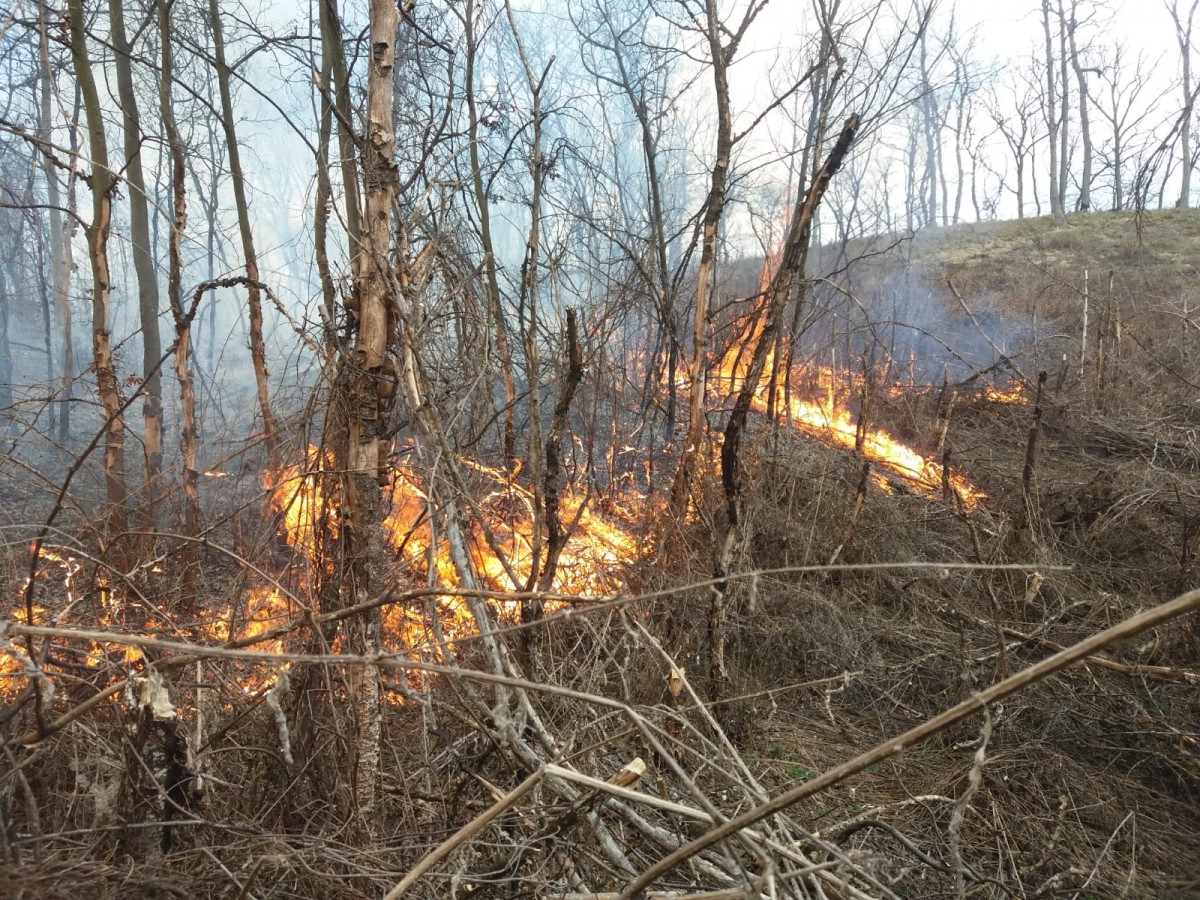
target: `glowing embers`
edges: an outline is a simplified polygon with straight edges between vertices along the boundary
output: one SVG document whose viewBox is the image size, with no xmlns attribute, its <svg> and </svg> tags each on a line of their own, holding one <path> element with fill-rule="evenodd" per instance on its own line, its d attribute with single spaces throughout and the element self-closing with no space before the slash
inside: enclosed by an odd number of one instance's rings
<svg viewBox="0 0 1200 900">
<path fill-rule="evenodd" d="M 976 398 L 990 403 L 1024 405 L 1029 403 L 1029 397 L 1023 385 L 1017 384 L 1007 388 L 1003 388 L 989 384 L 975 394 Z"/>
</svg>

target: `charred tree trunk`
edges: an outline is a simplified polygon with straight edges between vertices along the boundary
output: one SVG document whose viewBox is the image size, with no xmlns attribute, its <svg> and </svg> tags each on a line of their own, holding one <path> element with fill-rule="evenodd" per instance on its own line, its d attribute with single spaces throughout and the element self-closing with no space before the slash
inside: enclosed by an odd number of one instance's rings
<svg viewBox="0 0 1200 900">
<path fill-rule="evenodd" d="M 806 192 L 798 194 L 779 268 L 767 290 L 761 307 L 762 325 L 725 431 L 721 454 L 721 470 L 725 501 L 725 522 L 718 540 L 709 628 L 709 659 L 711 700 L 719 700 L 728 684 L 725 655 L 729 563 L 741 524 L 741 492 L 740 449 L 750 408 L 757 392 L 769 353 L 774 348 L 784 309 L 802 272 L 804 255 L 817 211 L 833 177 L 841 167 L 859 129 L 860 117 L 854 113 L 845 123 L 837 141 Z"/>
<path fill-rule="evenodd" d="M 320 3 L 322 46 L 322 52 L 319 88 L 321 94 L 316 157 L 316 189 L 313 226 L 315 259 L 322 290 L 322 311 L 325 339 L 328 344 L 336 344 L 336 307 L 337 293 L 328 256 L 328 228 L 333 191 L 330 170 L 329 146 L 333 132 L 333 96 L 330 91 L 333 69 L 331 44 L 334 40 L 333 28 L 328 22 L 328 3 Z M 340 46 L 340 32 L 337 36 Z"/>
<path fill-rule="evenodd" d="M 383 536 L 381 410 L 388 378 L 386 363 L 394 314 L 390 286 L 390 254 L 392 246 L 392 209 L 398 185 L 394 152 L 394 75 L 399 14 L 392 0 L 372 0 L 370 10 L 370 53 L 362 163 L 366 202 L 360 246 L 352 261 L 353 285 L 358 315 L 351 354 L 342 359 L 344 394 L 334 400 L 345 405 L 346 434 L 333 436 L 343 446 L 346 470 L 343 486 L 345 577 L 341 601 L 347 606 L 367 602 L 379 588 L 377 570 L 384 555 Z M 345 676 L 353 733 L 349 736 L 344 785 L 337 798 L 342 819 L 349 822 L 357 839 L 369 840 L 373 832 L 381 749 L 381 691 L 377 665 L 359 664 L 347 668 Z M 345 652 L 361 656 L 377 653 L 380 645 L 380 615 L 377 607 L 348 619 L 345 625 Z"/>
<path fill-rule="evenodd" d="M 546 439 L 543 487 L 546 527 L 546 562 L 542 569 L 537 588 L 544 592 L 551 589 L 559 557 L 570 535 L 569 528 L 563 526 L 559 508 L 559 495 L 562 479 L 562 443 L 569 427 L 568 418 L 571 403 L 584 375 L 581 348 L 579 342 L 576 310 L 566 309 L 567 338 L 567 369 L 554 410 L 550 431 Z"/>
</svg>

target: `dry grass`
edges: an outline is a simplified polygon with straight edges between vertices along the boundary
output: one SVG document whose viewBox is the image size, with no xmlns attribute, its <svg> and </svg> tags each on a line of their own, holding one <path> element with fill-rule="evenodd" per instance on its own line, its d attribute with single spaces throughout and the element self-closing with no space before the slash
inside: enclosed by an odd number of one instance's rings
<svg viewBox="0 0 1200 900">
<path fill-rule="evenodd" d="M 476 642 L 462 641 L 452 661 L 464 671 L 413 678 L 388 670 L 381 799 L 369 841 L 335 816 L 343 772 L 320 763 L 353 747 L 338 681 L 323 664 L 292 671 L 288 693 L 246 692 L 236 677 L 264 664 L 215 658 L 170 669 L 167 680 L 190 749 L 188 795 L 162 803 L 164 732 L 110 700 L 29 748 L 13 740 L 39 726 L 36 705 L 27 699 L 1 712 L 7 755 L 0 767 L 0 895 L 15 897 L 347 898 L 382 895 L 420 860 L 549 760 L 603 780 L 640 756 L 648 769 L 635 786 L 648 800 L 606 799 L 549 777 L 420 881 L 411 897 L 512 898 L 614 891 L 708 826 L 662 807 L 663 801 L 733 815 L 798 785 L 1078 640 L 1200 584 L 1200 456 L 1187 331 L 1178 326 L 1194 252 L 1200 259 L 1200 215 L 1173 210 L 1147 218 L 1141 245 L 1124 215 L 1072 217 L 1065 232 L 1038 220 L 918 237 L 911 262 L 931 285 L 950 275 L 981 316 L 1039 315 L 1033 341 L 1013 353 L 1028 374 L 1051 368 L 1030 506 L 1021 492 L 1030 406 L 961 399 L 954 408 L 947 442 L 956 465 L 990 497 L 979 509 L 870 486 L 860 516 L 851 515 L 861 467 L 850 457 L 755 419 L 746 449 L 745 528 L 733 568 L 762 574 L 733 582 L 732 697 L 713 712 L 702 705 L 714 535 L 722 515 L 720 479 L 708 471 L 697 486 L 695 519 L 673 525 L 625 573 L 629 596 L 668 591 L 651 599 L 553 617 L 541 625 L 519 725 L 508 732 L 482 712 L 496 687 L 466 669 L 483 666 Z M 1086 665 L 1049 677 L 991 710 L 991 732 L 979 763 L 980 718 L 953 727 L 763 823 L 764 843 L 734 842 L 705 853 L 659 885 L 683 890 L 722 887 L 809 867 L 804 877 L 778 883 L 779 896 L 946 897 L 963 891 L 973 897 L 1194 897 L 1200 888 L 1200 713 L 1194 684 L 1151 675 L 1143 667 L 1193 671 L 1200 656 L 1200 625 L 1185 618 L 1103 652 L 1114 666 Z M 1117 269 L 1111 303 L 1125 315 L 1123 352 L 1102 384 L 1093 370 L 1050 366 L 1077 339 L 1079 278 L 1083 265 Z M 250 474 L 206 487 L 214 534 L 253 564 L 288 575 Z M 0 564 L 7 585 L 18 586 L 28 563 L 26 537 L 48 503 L 12 460 L 0 468 L 8 531 Z M 939 390 L 916 390 L 874 403 L 872 418 L 926 451 L 936 443 Z M 116 648 L 90 668 L 60 639 L 55 715 L 130 672 Z M 206 611 L 245 601 L 245 566 L 215 555 L 206 564 Z M 173 544 L 162 542 L 166 573 L 138 573 L 135 585 L 161 609 L 171 603 Z M 82 575 L 72 624 L 100 613 L 94 566 Z M 1018 570 L 865 567 L 922 560 L 947 564 L 1029 564 Z M 286 762 L 272 701 L 284 709 L 298 759 Z M 888 262 L 854 276 L 865 286 L 886 284 Z M 160 846 L 163 809 L 172 809 L 170 850 Z M 86 537 L 86 502 L 66 522 Z M 686 689 L 672 692 L 672 669 L 686 671 Z M 412 578 L 411 570 L 388 562 L 388 578 Z M 160 623 L 163 634 L 190 633 L 185 623 Z M 839 570 L 799 570 L 824 566 L 839 548 Z"/>
</svg>

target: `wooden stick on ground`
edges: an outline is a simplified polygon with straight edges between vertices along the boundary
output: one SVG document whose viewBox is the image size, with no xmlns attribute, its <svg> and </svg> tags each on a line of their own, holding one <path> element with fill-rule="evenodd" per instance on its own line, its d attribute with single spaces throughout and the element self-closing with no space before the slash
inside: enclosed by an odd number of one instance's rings
<svg viewBox="0 0 1200 900">
<path fill-rule="evenodd" d="M 481 815 L 465 825 L 456 833 L 432 851 L 423 859 L 385 896 L 384 900 L 398 900 L 423 874 L 473 836 L 483 830 L 497 817 L 515 804 L 540 782 L 545 773 L 544 768 L 539 768 L 529 776 L 508 794 L 500 799 Z"/>
</svg>

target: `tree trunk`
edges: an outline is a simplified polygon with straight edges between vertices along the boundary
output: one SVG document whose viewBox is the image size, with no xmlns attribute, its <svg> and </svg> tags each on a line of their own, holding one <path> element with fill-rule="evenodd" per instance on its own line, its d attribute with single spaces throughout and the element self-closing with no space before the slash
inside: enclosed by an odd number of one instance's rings
<svg viewBox="0 0 1200 900">
<path fill-rule="evenodd" d="M 0 431 L 0 436 L 6 437 L 14 426 L 16 417 L 13 407 L 13 364 L 9 338 L 10 320 L 10 296 L 7 285 L 7 280 L 1 267 L 0 270 L 0 422 L 5 422 L 5 426 Z"/>
<path fill-rule="evenodd" d="M 762 304 L 757 339 L 725 431 L 721 451 L 721 470 L 725 499 L 725 519 L 722 535 L 719 539 L 709 623 L 709 661 L 712 701 L 720 698 L 726 685 L 725 646 L 729 565 L 740 528 L 741 482 L 739 453 L 749 411 L 765 368 L 767 357 L 776 344 L 784 309 L 803 272 L 804 261 L 817 211 L 833 177 L 841 167 L 857 134 L 861 119 L 854 113 L 845 123 L 834 147 L 806 190 L 798 191 L 778 270 L 766 290 Z"/>
<path fill-rule="evenodd" d="M 1091 209 L 1091 189 L 1093 162 L 1093 147 L 1090 129 L 1089 108 L 1089 95 L 1087 90 L 1086 73 L 1081 63 L 1076 35 L 1077 22 L 1075 16 L 1075 2 L 1073 2 L 1071 19 L 1067 27 L 1071 65 L 1076 78 L 1079 101 L 1080 133 L 1083 155 L 1080 185 L 1080 194 L 1077 204 L 1077 210 L 1086 211 Z"/>
<path fill-rule="evenodd" d="M 686 440 L 672 486 L 670 507 L 676 518 L 682 521 L 690 490 L 692 476 L 705 434 L 706 372 L 708 357 L 708 335 L 717 257 L 718 231 L 724 210 L 733 143 L 732 118 L 728 76 L 728 66 L 732 56 L 721 43 L 722 26 L 719 17 L 716 0 L 705 0 L 707 41 L 712 65 L 717 117 L 716 152 L 711 174 L 701 233 L 701 256 L 697 278 L 693 341 L 693 357 L 689 375 L 689 422 Z"/>
<path fill-rule="evenodd" d="M 160 107 L 171 163 L 171 195 L 173 215 L 169 239 L 168 300 L 176 332 L 174 364 L 180 387 L 182 416 L 181 447 L 182 464 L 181 483 L 183 502 L 183 534 L 185 538 L 196 538 L 200 532 L 197 404 L 193 374 L 188 364 L 191 351 L 191 325 L 182 304 L 183 238 L 186 226 L 185 159 L 175 120 L 172 96 L 173 74 L 173 54 L 171 42 L 171 0 L 158 0 L 159 36 L 161 55 L 160 90 Z M 194 606 L 199 562 L 194 540 L 185 540 L 181 548 L 181 601 L 185 610 Z"/>
<path fill-rule="evenodd" d="M 69 439 L 74 370 L 74 361 L 70 299 L 70 277 L 73 264 L 72 236 L 74 229 L 73 220 L 64 228 L 62 210 L 63 200 L 54 164 L 49 151 L 42 154 L 43 173 L 46 184 L 50 233 L 50 251 L 54 306 L 57 312 L 60 331 L 57 366 L 60 383 L 61 399 L 58 412 L 57 437 L 60 444 L 65 444 Z M 39 137 L 49 145 L 52 138 L 52 108 L 51 95 L 52 65 L 50 57 L 46 7 L 43 2 L 39 7 L 39 40 L 42 65 L 39 104 Z M 70 191 L 72 209 L 74 206 L 73 191 Z"/>
<path fill-rule="evenodd" d="M 248 284 L 249 340 L 259 406 L 263 420 L 263 433 L 269 466 L 277 465 L 279 441 L 278 429 L 270 403 L 268 372 L 266 367 L 261 292 L 257 286 L 260 282 L 258 264 L 249 212 L 244 175 L 237 140 L 230 81 L 230 70 L 227 64 L 218 0 L 209 0 L 209 14 L 214 46 L 215 65 L 221 104 L 221 116 L 228 153 L 229 170 L 234 196 Z"/>
<path fill-rule="evenodd" d="M 372 0 L 370 10 L 370 54 L 362 167 L 367 199 L 359 252 L 353 258 L 353 277 L 358 317 L 352 355 L 341 363 L 351 369 L 342 380 L 348 394 L 344 399 L 349 415 L 345 438 L 344 522 L 347 582 L 342 598 L 346 606 L 368 601 L 379 588 L 376 571 L 383 557 L 380 419 L 389 339 L 393 315 L 389 257 L 392 241 L 392 208 L 398 185 L 394 153 L 394 73 L 399 15 L 393 0 Z M 348 667 L 345 676 L 354 731 L 349 744 L 347 788 L 339 793 L 340 814 L 360 840 L 369 839 L 373 833 L 381 750 L 381 694 L 378 668 L 372 664 Z M 380 615 L 377 607 L 346 621 L 346 653 L 361 655 L 377 653 L 380 645 Z"/>
<path fill-rule="evenodd" d="M 338 123 L 337 127 L 347 233 L 350 248 L 359 248 L 361 238 L 361 202 L 358 183 L 357 151 L 351 126 L 352 120 L 349 80 L 340 20 L 336 0 L 323 0 L 320 4 L 323 56 L 327 55 L 334 88 L 334 106 L 337 112 Z"/>
<path fill-rule="evenodd" d="M 131 247 L 138 288 L 139 311 L 143 342 L 143 401 L 145 472 L 141 514 L 146 525 L 157 519 L 157 491 L 162 468 L 162 383 L 159 366 L 162 355 L 162 346 L 158 320 L 159 310 L 158 287 L 150 235 L 148 206 L 141 150 L 142 137 L 139 112 L 133 82 L 130 45 L 125 28 L 124 0 L 109 0 L 111 35 L 115 52 L 113 61 L 122 116 L 125 166 L 130 208 Z"/>
<path fill-rule="evenodd" d="M 328 254 L 328 228 L 333 191 L 330 173 L 329 144 L 333 134 L 332 45 L 335 39 L 333 26 L 328 21 L 328 2 L 320 2 L 322 47 L 321 68 L 319 86 L 320 95 L 318 134 L 316 153 L 316 189 L 313 227 L 315 260 L 322 291 L 322 302 L 325 339 L 328 344 L 336 344 L 336 308 L 337 294 Z M 331 352 L 336 352 L 336 347 L 330 347 Z M 339 32 L 337 43 L 341 44 Z"/>
<path fill-rule="evenodd" d="M 90 183 L 92 199 L 92 222 L 85 228 L 92 275 L 92 326 L 93 360 L 105 422 L 105 470 L 107 532 L 110 550 L 118 567 L 124 563 L 121 536 L 126 532 L 125 427 L 111 345 L 109 326 L 111 287 L 108 254 L 108 240 L 111 224 L 111 201 L 117 178 L 109 168 L 103 112 L 87 49 L 82 0 L 68 0 L 72 55 L 81 92 L 89 137 L 89 153 L 92 164 Z"/>
<path fill-rule="evenodd" d="M 1051 215 L 1056 225 L 1065 224 L 1065 215 L 1062 207 L 1059 178 L 1059 116 L 1056 100 L 1056 86 L 1054 48 L 1050 27 L 1050 0 L 1042 0 L 1042 16 L 1045 45 L 1046 89 L 1043 106 L 1048 130 Z"/>
<path fill-rule="evenodd" d="M 942 174 L 940 170 L 940 155 L 939 112 L 929 74 L 927 54 L 927 32 L 922 30 L 919 40 L 919 59 L 922 93 L 921 111 L 925 142 L 926 163 L 925 168 L 925 178 L 927 182 L 928 209 L 925 224 L 932 226 L 938 226 L 939 186 L 942 181 Z"/>
<path fill-rule="evenodd" d="M 1180 49 L 1182 73 L 1183 114 L 1181 124 L 1181 162 L 1182 166 L 1180 195 L 1176 203 L 1176 208 L 1188 208 L 1190 204 L 1190 188 L 1192 171 L 1191 146 L 1191 126 L 1194 102 L 1191 69 L 1191 34 L 1196 10 L 1200 4 L 1193 0 L 1188 12 L 1186 23 L 1179 17 L 1178 0 L 1173 1 L 1170 10 L 1175 24 L 1177 41 Z"/>
<path fill-rule="evenodd" d="M 650 287 L 657 291 L 659 326 L 666 344 L 667 362 L 666 388 L 667 392 L 665 434 L 668 441 L 673 441 L 676 420 L 677 398 L 676 375 L 679 351 L 679 339 L 676 329 L 675 292 L 672 286 L 670 268 L 668 262 L 668 241 L 666 235 L 666 215 L 662 195 L 658 145 L 645 96 L 645 85 L 637 83 L 627 64 L 622 48 L 622 36 L 614 26 L 610 15 L 605 11 L 604 17 L 614 58 L 620 74 L 622 88 L 638 123 L 650 205 L 649 213 L 653 244 L 654 274 L 658 282 Z"/>
<path fill-rule="evenodd" d="M 505 463 L 508 468 L 514 468 L 517 460 L 515 422 L 516 391 L 511 349 L 509 343 L 507 316 L 504 311 L 498 280 L 498 266 L 495 254 L 491 227 L 490 202 L 484 181 L 479 152 L 479 117 L 475 85 L 475 68 L 478 46 L 475 21 L 477 8 L 475 0 L 467 0 L 465 19 L 466 56 L 464 77 L 468 116 L 469 155 L 472 173 L 472 183 L 480 226 L 480 237 L 483 248 L 488 304 L 494 322 L 496 347 L 499 358 L 504 387 L 505 403 L 503 414 L 503 443 Z"/>
<path fill-rule="evenodd" d="M 504 8 L 526 79 L 532 100 L 528 167 L 531 181 L 530 222 L 525 255 L 521 269 L 523 275 L 519 288 L 519 310 L 524 311 L 520 322 L 526 358 L 526 382 L 528 386 L 529 430 L 527 457 L 534 496 L 534 509 L 531 527 L 531 568 L 527 583 L 522 588 L 527 591 L 539 583 L 538 573 L 547 523 L 544 517 L 546 497 L 543 479 L 543 458 L 541 414 L 539 401 L 540 371 L 537 337 L 540 300 L 538 288 L 541 241 L 542 200 L 545 177 L 543 150 L 543 132 L 542 91 L 553 59 L 539 79 L 532 68 L 514 18 L 509 0 L 505 0 Z M 541 614 L 540 602 L 523 607 L 527 621 Z M 532 672 L 527 664 L 526 673 L 531 676 Z"/>
<path fill-rule="evenodd" d="M 1069 181 L 1070 161 L 1069 123 L 1070 107 L 1070 82 L 1068 69 L 1067 24 L 1062 0 L 1058 0 L 1057 9 L 1058 18 L 1060 97 L 1061 111 L 1059 137 L 1059 197 L 1058 206 L 1065 219 L 1067 186 Z"/>
</svg>

